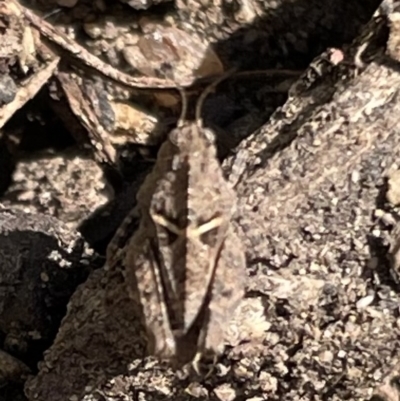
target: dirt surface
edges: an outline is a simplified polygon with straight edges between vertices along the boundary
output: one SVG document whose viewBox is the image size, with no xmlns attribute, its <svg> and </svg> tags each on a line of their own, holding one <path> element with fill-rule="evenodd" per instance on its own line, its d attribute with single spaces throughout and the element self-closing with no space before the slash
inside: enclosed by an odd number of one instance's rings
<svg viewBox="0 0 400 401">
<path fill-rule="evenodd" d="M 233 223 L 246 248 L 248 280 L 245 300 L 227 330 L 225 351 L 202 376 L 187 369 L 177 371 L 145 354 L 146 336 L 138 317 L 140 307 L 128 297 L 122 266 L 103 266 L 106 245 L 128 211 L 135 205 L 135 194 L 152 165 L 161 136 L 154 142 L 119 141 L 107 139 L 116 158 L 94 157 L 104 134 L 115 135 L 115 126 L 124 126 L 114 105 L 119 102 L 157 117 L 164 129 L 175 122 L 179 113 L 174 92 L 128 90 L 73 62 L 72 58 L 34 32 L 26 32 L 12 10 L 0 2 L 0 23 L 8 29 L 7 50 L 1 53 L 0 67 L 5 76 L 0 83 L 0 119 L 5 119 L 0 136 L 0 348 L 9 355 L 0 354 L 0 400 L 186 400 L 190 399 L 237 400 L 351 400 L 398 401 L 399 346 L 398 222 L 400 218 L 397 193 L 400 146 L 398 116 L 400 112 L 397 17 L 396 7 L 387 0 L 381 8 L 387 13 L 373 15 L 379 4 L 375 1 L 334 2 L 328 6 L 316 1 L 236 2 L 90 2 L 36 2 L 35 8 L 61 6 L 63 11 L 47 19 L 87 49 L 121 71 L 134 73 L 123 53 L 127 47 L 136 45 L 143 34 L 166 22 L 210 43 L 225 69 L 289 69 L 302 72 L 299 78 L 274 79 L 251 76 L 226 80 L 204 105 L 204 120 L 216 131 L 224 171 L 236 190 L 239 202 Z M 74 108 L 68 90 L 77 75 L 82 116 Z M 33 80 L 36 91 L 20 97 L 22 87 Z M 29 52 L 32 36 L 37 52 Z M 127 127 L 142 121 L 141 113 Z M 91 143 L 90 152 L 81 149 Z M 101 123 L 101 136 L 95 129 Z"/>
</svg>

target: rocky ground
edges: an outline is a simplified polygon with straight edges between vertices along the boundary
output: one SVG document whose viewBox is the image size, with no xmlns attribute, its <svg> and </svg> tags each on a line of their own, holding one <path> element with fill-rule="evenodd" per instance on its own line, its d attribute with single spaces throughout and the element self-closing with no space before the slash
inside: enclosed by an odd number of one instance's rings
<svg viewBox="0 0 400 401">
<path fill-rule="evenodd" d="M 396 1 L 343 1 L 327 2 L 294 0 L 260 1 L 84 1 L 31 1 L 27 5 L 75 43 L 116 69 L 132 76 L 198 81 L 234 67 L 246 75 L 232 75 L 204 103 L 203 119 L 217 134 L 219 154 L 225 174 L 235 185 L 239 203 L 233 222 L 246 247 L 248 280 L 245 299 L 227 331 L 225 351 L 208 374 L 200 375 L 184 370 L 177 371 L 145 354 L 145 340 L 137 305 L 128 297 L 121 267 L 103 268 L 106 245 L 134 203 L 137 190 L 153 165 L 160 143 L 179 117 L 180 103 L 174 90 L 138 90 L 105 78 L 100 68 L 90 67 L 77 56 L 28 25 L 17 2 L 0 1 L 0 28 L 4 36 L 0 60 L 0 344 L 0 400 L 162 400 L 212 399 L 225 401 L 242 400 L 355 400 L 394 401 L 399 399 L 399 234 L 399 140 L 400 30 Z M 169 39 L 159 48 L 146 35 L 155 31 Z M 197 85 L 187 90 L 190 99 L 198 97 Z"/>
</svg>

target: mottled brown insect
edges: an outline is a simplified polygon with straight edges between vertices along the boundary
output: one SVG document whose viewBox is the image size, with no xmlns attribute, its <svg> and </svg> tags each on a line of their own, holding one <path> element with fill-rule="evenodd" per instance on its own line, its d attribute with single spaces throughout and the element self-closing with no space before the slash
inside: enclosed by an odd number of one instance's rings
<svg viewBox="0 0 400 401">
<path fill-rule="evenodd" d="M 127 243 L 123 251 L 128 289 L 132 297 L 139 300 L 142 306 L 145 323 L 149 336 L 149 352 L 163 359 L 172 359 L 182 364 L 193 360 L 198 353 L 220 353 L 223 349 L 224 330 L 243 297 L 246 273 L 244 252 L 230 222 L 236 201 L 235 192 L 225 179 L 217 157 L 213 133 L 198 123 L 184 123 L 171 132 L 159 152 L 155 166 L 138 193 L 138 204 L 136 212 L 141 218 L 139 228 Z M 108 258 L 110 263 L 115 255 L 115 249 L 110 245 Z M 117 237 L 124 234 L 124 224 Z"/>
</svg>

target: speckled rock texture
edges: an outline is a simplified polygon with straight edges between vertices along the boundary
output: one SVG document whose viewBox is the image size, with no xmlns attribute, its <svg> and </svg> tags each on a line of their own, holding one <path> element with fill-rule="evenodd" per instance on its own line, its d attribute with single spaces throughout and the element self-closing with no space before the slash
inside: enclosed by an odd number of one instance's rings
<svg viewBox="0 0 400 401">
<path fill-rule="evenodd" d="M 56 217 L 68 225 L 72 229 L 77 229 L 81 223 L 89 217 L 93 211 L 107 203 L 114 196 L 113 191 L 106 181 L 102 170 L 99 165 L 87 157 L 73 150 L 54 154 L 37 154 L 33 157 L 20 160 L 12 174 L 12 182 L 3 197 L 3 206 L 11 206 L 32 214 L 45 213 Z M 32 180 L 32 171 L 33 171 L 36 179 Z"/>
</svg>

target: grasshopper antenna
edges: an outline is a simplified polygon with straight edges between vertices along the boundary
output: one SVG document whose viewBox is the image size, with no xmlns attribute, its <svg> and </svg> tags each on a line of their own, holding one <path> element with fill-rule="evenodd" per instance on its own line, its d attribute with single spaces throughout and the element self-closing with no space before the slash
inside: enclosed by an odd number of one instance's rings
<svg viewBox="0 0 400 401">
<path fill-rule="evenodd" d="M 201 112 L 202 110 L 203 104 L 207 96 L 214 90 L 217 85 L 230 76 L 235 72 L 235 69 L 232 69 L 222 75 L 204 89 L 199 98 L 196 105 L 195 114 L 195 120 L 198 127 L 201 128 L 202 126 Z"/>
</svg>

